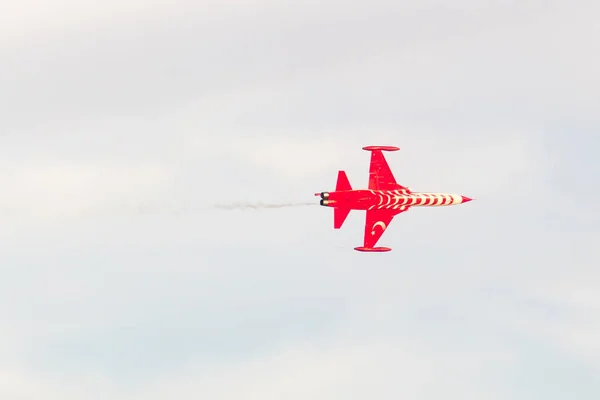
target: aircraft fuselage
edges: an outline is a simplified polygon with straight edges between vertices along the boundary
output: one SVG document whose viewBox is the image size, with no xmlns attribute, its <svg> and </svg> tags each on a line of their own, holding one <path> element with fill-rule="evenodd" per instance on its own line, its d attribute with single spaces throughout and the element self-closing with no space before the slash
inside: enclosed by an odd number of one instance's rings
<svg viewBox="0 0 600 400">
<path fill-rule="evenodd" d="M 400 148 L 393 146 L 366 146 L 362 149 L 371 152 L 371 159 L 369 167 L 369 181 L 367 189 L 353 189 L 344 170 L 338 170 L 335 190 L 329 192 L 325 191 L 314 194 L 321 197 L 320 205 L 333 208 L 333 229 L 340 229 L 351 210 L 362 210 L 366 211 L 363 240 L 363 245 L 354 249 L 363 252 L 389 252 L 391 248 L 383 246 L 376 246 L 380 238 L 396 215 L 403 213 L 414 207 L 436 207 L 463 204 L 472 200 L 465 196 L 458 194 L 444 193 L 414 192 L 409 188 L 397 182 L 383 154 L 384 151 L 396 151 Z"/>
<path fill-rule="evenodd" d="M 409 192 L 402 190 L 374 190 L 362 189 L 360 190 L 351 190 L 343 191 L 323 192 L 314 194 L 321 197 L 320 205 L 329 207 L 333 207 L 357 210 L 401 210 L 415 206 L 423 206 L 432 207 L 458 205 L 472 200 L 468 197 L 458 194 L 441 193 L 419 192 Z"/>
</svg>

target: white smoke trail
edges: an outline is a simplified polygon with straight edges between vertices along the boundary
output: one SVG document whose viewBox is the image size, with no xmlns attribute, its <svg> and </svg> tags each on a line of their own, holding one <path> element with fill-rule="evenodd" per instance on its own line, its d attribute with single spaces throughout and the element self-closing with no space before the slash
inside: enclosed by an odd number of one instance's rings
<svg viewBox="0 0 600 400">
<path fill-rule="evenodd" d="M 90 207 L 51 208 L 42 206 L 29 208 L 25 207 L 0 207 L 0 220 L 18 220 L 26 218 L 82 218 L 125 217 L 139 215 L 168 215 L 179 216 L 205 212 L 216 209 L 225 210 L 276 209 L 320 205 L 316 202 L 262 203 L 239 202 L 227 204 L 181 204 L 155 204 L 144 202 L 140 203 L 95 205 Z"/>
<path fill-rule="evenodd" d="M 318 205 L 318 203 L 312 202 L 286 203 L 275 203 L 271 204 L 259 203 L 249 203 L 241 202 L 243 203 L 223 204 L 218 204 L 214 205 L 215 208 L 231 210 L 236 209 L 263 209 L 286 208 L 292 207 L 311 206 Z"/>
</svg>

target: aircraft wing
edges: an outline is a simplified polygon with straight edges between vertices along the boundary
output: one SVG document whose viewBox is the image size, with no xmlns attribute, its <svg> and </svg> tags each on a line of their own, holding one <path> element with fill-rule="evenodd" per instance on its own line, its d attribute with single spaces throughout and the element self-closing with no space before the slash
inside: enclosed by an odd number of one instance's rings
<svg viewBox="0 0 600 400">
<path fill-rule="evenodd" d="M 376 249 L 375 246 L 395 216 L 408 210 L 408 207 L 400 209 L 394 210 L 389 209 L 371 210 L 366 210 L 366 216 L 363 247 L 356 248 L 356 250 L 363 251 L 386 251 L 390 249 L 382 247 Z"/>
<path fill-rule="evenodd" d="M 409 189 L 397 183 L 395 178 L 380 148 L 375 150 L 371 150 L 371 157 L 369 171 L 369 184 L 368 188 L 372 190 L 404 190 L 409 191 Z"/>
</svg>

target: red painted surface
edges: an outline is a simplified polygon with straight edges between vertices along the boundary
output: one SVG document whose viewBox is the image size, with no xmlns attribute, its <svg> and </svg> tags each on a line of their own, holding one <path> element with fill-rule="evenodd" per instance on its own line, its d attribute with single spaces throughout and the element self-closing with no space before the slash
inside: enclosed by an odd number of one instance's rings
<svg viewBox="0 0 600 400">
<path fill-rule="evenodd" d="M 363 245 L 354 249 L 363 252 L 386 252 L 392 249 L 388 247 L 379 247 L 375 246 L 395 216 L 408 210 L 412 207 L 432 207 L 456 205 L 472 201 L 472 199 L 463 195 L 443 193 L 427 193 L 413 192 L 408 188 L 397 183 L 395 178 L 382 152 L 387 151 L 398 151 L 399 147 L 389 146 L 367 146 L 362 149 L 372 152 L 369 169 L 369 183 L 367 189 L 353 189 L 344 170 L 338 172 L 335 191 L 314 193 L 321 198 L 320 205 L 334 208 L 334 229 L 340 229 L 345 221 L 351 210 L 366 210 L 366 216 Z"/>
<path fill-rule="evenodd" d="M 358 251 L 365 252 L 386 252 L 391 251 L 391 248 L 387 247 L 375 247 L 371 248 L 360 246 L 362 247 L 355 247 L 354 249 Z"/>
<path fill-rule="evenodd" d="M 366 146 L 362 148 L 364 149 L 363 150 L 371 151 L 375 151 L 379 150 L 384 151 L 396 151 L 401 150 L 397 147 L 393 146 Z"/>
</svg>

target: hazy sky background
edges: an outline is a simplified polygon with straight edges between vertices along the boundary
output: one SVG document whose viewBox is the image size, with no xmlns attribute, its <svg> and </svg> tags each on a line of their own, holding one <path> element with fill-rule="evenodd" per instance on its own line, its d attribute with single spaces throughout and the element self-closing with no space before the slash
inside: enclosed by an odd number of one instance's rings
<svg viewBox="0 0 600 400">
<path fill-rule="evenodd" d="M 302 1 L 146 1 L 4 0 L 0 5 L 0 305 L 0 398 L 5 399 L 247 399 L 251 400 L 410 399 L 600 399 L 600 163 L 597 158 L 600 145 L 600 4 L 596 1 Z M 462 193 L 477 200 L 458 207 L 412 210 L 397 217 L 379 243 L 394 250 L 385 254 L 361 254 L 352 249 L 362 243 L 364 213 L 352 212 L 341 231 L 333 231 L 333 210 L 317 207 L 257 210 L 214 210 L 211 204 L 318 201 L 313 192 L 334 189 L 337 169 L 346 169 L 353 187 L 367 186 L 369 156 L 362 145 L 396 144 L 402 151 L 386 154 L 399 182 L 417 190 Z"/>
</svg>

